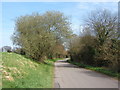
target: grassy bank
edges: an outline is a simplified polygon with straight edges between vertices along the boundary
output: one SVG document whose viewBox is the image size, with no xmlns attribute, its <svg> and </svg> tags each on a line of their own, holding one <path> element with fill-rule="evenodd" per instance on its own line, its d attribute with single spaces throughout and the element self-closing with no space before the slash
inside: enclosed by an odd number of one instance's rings
<svg viewBox="0 0 120 90">
<path fill-rule="evenodd" d="M 106 69 L 102 67 L 94 67 L 92 66 L 79 63 L 70 61 L 69 59 L 68 61 L 69 63 L 79 66 L 79 67 L 88 69 L 102 73 L 116 78 L 120 77 L 120 73 L 114 72 L 110 70 Z"/>
<path fill-rule="evenodd" d="M 2 80 L 3 80 L 2 85 L 3 88 L 53 88 L 53 82 L 54 72 L 53 74 L 54 67 L 53 63 L 57 60 L 59 59 L 53 60 L 46 60 L 45 63 L 38 63 L 29 59 L 24 57 L 24 56 L 17 54 L 13 53 L 9 53 L 5 52 L 4 53 L 0 53 L 2 54 L 2 59 L 3 63 L 2 67 L 3 67 L 2 73 L 3 71 Z"/>
</svg>

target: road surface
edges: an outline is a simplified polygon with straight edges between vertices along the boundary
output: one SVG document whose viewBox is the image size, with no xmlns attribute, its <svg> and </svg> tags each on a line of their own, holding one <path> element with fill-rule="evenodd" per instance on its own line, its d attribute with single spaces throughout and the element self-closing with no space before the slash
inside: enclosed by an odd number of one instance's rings
<svg viewBox="0 0 120 90">
<path fill-rule="evenodd" d="M 55 83 L 54 87 L 57 88 L 118 88 L 118 80 L 116 80 L 106 75 L 93 71 L 82 68 L 78 68 L 77 66 L 67 63 L 66 60 L 60 60 L 56 62 L 55 65 Z"/>
</svg>

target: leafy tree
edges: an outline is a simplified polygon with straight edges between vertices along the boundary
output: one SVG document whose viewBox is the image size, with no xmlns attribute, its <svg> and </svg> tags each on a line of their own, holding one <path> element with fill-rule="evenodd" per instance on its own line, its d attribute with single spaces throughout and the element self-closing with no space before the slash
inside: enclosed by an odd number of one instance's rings
<svg viewBox="0 0 120 90">
<path fill-rule="evenodd" d="M 22 16 L 18 18 L 17 17 L 16 24 L 16 30 L 13 36 L 13 42 L 14 44 L 19 46 L 24 49 L 27 56 L 32 58 L 36 60 L 42 61 L 45 60 L 46 56 L 47 58 L 49 54 L 52 54 L 54 48 L 57 42 L 58 42 L 62 43 L 65 39 L 69 38 L 72 33 L 71 34 L 69 19 L 63 15 L 63 13 L 56 11 L 49 11 L 43 14 L 38 14 L 38 13 L 30 15 Z"/>
<path fill-rule="evenodd" d="M 71 55 L 72 60 L 78 62 L 86 64 L 90 64 L 91 65 L 95 62 L 93 61 L 94 59 L 93 60 L 95 52 L 94 46 L 95 48 L 95 37 L 93 36 L 88 32 L 84 29 L 84 32 L 82 34 L 84 35 L 80 36 L 79 36 L 74 39 L 73 40 L 70 47 L 70 51 L 69 51 Z"/>
<path fill-rule="evenodd" d="M 95 48 L 96 53 L 95 58 L 96 56 L 95 61 L 96 59 L 96 64 L 101 66 L 103 65 L 107 65 L 109 61 L 105 61 L 104 56 L 103 58 L 104 54 L 103 56 L 104 52 L 104 50 L 102 50 L 106 47 L 104 47 L 107 42 L 111 42 L 111 40 L 116 38 L 117 40 L 118 36 L 118 31 L 117 26 L 118 20 L 117 22 L 118 18 L 117 20 L 117 15 L 110 12 L 111 11 L 105 10 L 99 10 L 95 11 L 91 12 L 91 13 L 86 20 L 86 25 L 89 27 L 93 34 L 96 38 L 97 39 L 96 42 L 96 48 L 95 46 L 96 50 Z"/>
<path fill-rule="evenodd" d="M 120 63 L 119 55 L 120 57 L 120 46 L 119 48 L 120 42 L 120 34 L 118 30 L 119 30 L 118 23 L 118 18 L 116 13 L 111 13 L 110 11 L 106 10 L 98 10 L 96 11 L 91 12 L 91 14 L 86 18 L 85 23 L 86 26 L 83 29 L 84 34 L 83 32 L 78 38 L 79 39 L 75 39 L 70 47 L 70 51 L 72 58 L 72 60 L 76 61 L 76 60 L 81 62 L 82 63 L 98 66 L 105 66 L 114 71 L 120 71 L 120 69 L 118 67 L 120 66 L 119 61 Z M 74 41 L 76 40 L 76 42 Z"/>
</svg>

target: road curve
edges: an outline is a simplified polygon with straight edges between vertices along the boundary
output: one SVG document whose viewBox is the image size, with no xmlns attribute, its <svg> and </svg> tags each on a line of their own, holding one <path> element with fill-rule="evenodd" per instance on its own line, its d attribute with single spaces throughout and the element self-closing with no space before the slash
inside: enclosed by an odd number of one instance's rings
<svg viewBox="0 0 120 90">
<path fill-rule="evenodd" d="M 55 86 L 53 87 L 58 88 L 118 88 L 118 80 L 116 80 L 106 75 L 93 71 L 82 68 L 78 68 L 77 66 L 67 63 L 66 60 L 60 60 L 56 62 L 55 65 Z"/>
</svg>

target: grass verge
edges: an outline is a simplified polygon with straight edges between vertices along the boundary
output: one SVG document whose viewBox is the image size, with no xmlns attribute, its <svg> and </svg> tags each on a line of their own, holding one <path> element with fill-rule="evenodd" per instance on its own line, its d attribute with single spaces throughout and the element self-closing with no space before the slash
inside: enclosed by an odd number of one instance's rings
<svg viewBox="0 0 120 90">
<path fill-rule="evenodd" d="M 0 53 L 1 54 L 2 54 L 2 63 L 3 63 L 1 67 L 3 68 L 2 71 L 2 88 L 53 88 L 54 68 L 54 62 L 59 59 L 51 60 L 46 60 L 45 63 L 38 63 L 34 61 L 24 57 L 24 56 L 18 54 L 12 53 L 3 52 L 3 53 Z"/>
<path fill-rule="evenodd" d="M 119 78 L 120 80 L 120 73 L 114 72 L 110 70 L 108 70 L 102 67 L 94 67 L 92 66 L 79 63 L 70 61 L 69 59 L 68 61 L 69 63 L 79 66 L 79 67 L 88 69 L 102 73 L 107 75 L 110 76 L 114 77 L 118 79 Z"/>
</svg>

